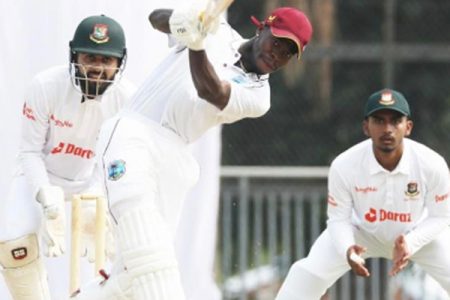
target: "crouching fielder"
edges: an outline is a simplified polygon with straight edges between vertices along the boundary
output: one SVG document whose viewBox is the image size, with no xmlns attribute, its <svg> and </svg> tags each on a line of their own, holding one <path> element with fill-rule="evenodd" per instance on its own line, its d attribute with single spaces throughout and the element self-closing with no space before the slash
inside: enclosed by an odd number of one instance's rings
<svg viewBox="0 0 450 300">
<path fill-rule="evenodd" d="M 217 19 L 210 23 L 203 23 L 200 12 L 188 6 L 175 10 L 161 9 L 153 11 L 149 18 L 153 27 L 165 33 L 171 33 L 178 44 L 168 56 L 156 68 L 134 97 L 134 101 L 115 118 L 107 122 L 102 128 L 99 139 L 98 152 L 103 154 L 102 161 L 108 199 L 116 225 L 116 239 L 120 263 L 113 274 L 102 284 L 89 290 L 82 290 L 76 299 L 125 299 L 180 300 L 185 298 L 182 288 L 174 250 L 173 237 L 182 202 L 188 190 L 197 180 L 200 171 L 187 146 L 209 129 L 222 123 L 231 123 L 247 117 L 260 117 L 270 109 L 270 92 L 267 73 L 273 72 L 286 65 L 291 57 L 299 57 L 310 38 L 312 29 L 308 19 L 303 13 L 293 8 L 276 9 L 266 23 L 257 22 L 259 34 L 250 40 L 245 40 L 223 20 Z"/>
<path fill-rule="evenodd" d="M 393 265 L 389 273 L 393 277 L 406 266 L 410 260 L 418 264 L 449 293 L 450 289 L 450 233 L 448 228 L 450 221 L 450 208 L 448 199 L 450 184 L 448 167 L 444 159 L 428 147 L 406 138 L 411 132 L 413 126 L 409 105 L 402 94 L 393 90 L 382 90 L 371 95 L 366 104 L 363 125 L 364 132 L 370 139 L 357 144 L 340 155 L 334 160 L 330 168 L 328 184 L 328 218 L 327 228 L 320 236 L 311 248 L 309 255 L 292 266 L 276 298 L 278 300 L 318 300 L 334 282 L 351 268 L 357 275 L 367 277 L 371 274 L 364 264 L 364 258 L 379 257 L 392 259 Z"/>
</svg>

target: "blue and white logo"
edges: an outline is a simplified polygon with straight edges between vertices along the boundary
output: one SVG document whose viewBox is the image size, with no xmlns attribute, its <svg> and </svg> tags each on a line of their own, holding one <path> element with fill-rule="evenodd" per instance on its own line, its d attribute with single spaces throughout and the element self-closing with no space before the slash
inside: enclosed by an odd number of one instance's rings
<svg viewBox="0 0 450 300">
<path fill-rule="evenodd" d="M 233 81 L 239 84 L 245 83 L 247 81 L 245 77 L 241 75 L 236 75 L 238 76 L 233 77 L 232 80 Z"/>
<path fill-rule="evenodd" d="M 114 181 L 115 181 L 121 178 L 126 172 L 126 166 L 125 168 L 126 162 L 123 160 L 115 160 L 111 162 L 110 163 L 108 167 L 108 179 Z"/>
</svg>

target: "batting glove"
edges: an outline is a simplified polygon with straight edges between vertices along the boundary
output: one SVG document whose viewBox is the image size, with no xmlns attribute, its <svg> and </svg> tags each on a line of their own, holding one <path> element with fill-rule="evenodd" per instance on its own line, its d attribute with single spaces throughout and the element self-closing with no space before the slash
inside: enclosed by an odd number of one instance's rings
<svg viewBox="0 0 450 300">
<path fill-rule="evenodd" d="M 65 252 L 65 230 L 66 222 L 65 209 L 64 192 L 59 186 L 43 186 L 39 191 L 36 198 L 43 208 L 43 216 L 44 216 L 41 229 L 42 231 L 44 254 L 49 257 L 57 257 L 61 255 Z"/>
<path fill-rule="evenodd" d="M 174 10 L 169 20 L 169 24 L 171 32 L 175 39 L 181 44 L 186 46 L 190 49 L 198 51 L 204 49 L 204 40 L 209 33 L 215 33 L 217 30 L 220 22 L 219 18 L 215 18 L 206 24 L 204 22 L 207 18 L 207 13 L 205 9 L 200 9 L 194 5 L 190 5 L 188 6 L 180 7 Z"/>
</svg>

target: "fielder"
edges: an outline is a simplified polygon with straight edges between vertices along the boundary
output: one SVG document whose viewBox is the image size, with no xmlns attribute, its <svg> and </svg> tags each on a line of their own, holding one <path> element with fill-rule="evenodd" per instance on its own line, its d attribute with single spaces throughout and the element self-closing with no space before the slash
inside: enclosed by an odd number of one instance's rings
<svg viewBox="0 0 450 300">
<path fill-rule="evenodd" d="M 22 132 L 17 174 L 14 179 L 3 209 L 0 213 L 0 259 L 1 271 L 13 299 L 20 300 L 48 300 L 53 292 L 49 288 L 46 269 L 43 262 L 43 254 L 50 257 L 62 256 L 66 248 L 65 236 L 65 199 L 70 200 L 73 193 L 82 193 L 93 188 L 90 183 L 94 167 L 95 145 L 100 126 L 105 118 L 113 116 L 131 95 L 134 91 L 134 87 L 124 79 L 119 82 L 126 60 L 125 36 L 122 27 L 114 20 L 103 15 L 85 18 L 77 27 L 73 39 L 70 43 L 70 65 L 53 67 L 39 74 L 35 77 L 27 91 L 23 111 Z M 94 257 L 93 240 L 94 233 L 86 231 L 83 236 L 83 255 L 87 255 L 90 261 Z M 55 268 L 55 274 L 49 273 L 50 280 L 58 280 L 62 277 L 68 278 L 67 261 Z M 91 207 L 86 207 L 84 228 L 94 228 L 94 215 Z M 68 294 L 68 284 L 66 284 L 64 295 Z"/>
<path fill-rule="evenodd" d="M 337 157 L 331 165 L 329 173 L 328 217 L 327 228 L 320 236 L 311 248 L 309 255 L 292 266 L 277 296 L 276 300 L 318 300 L 333 283 L 351 268 L 359 276 L 369 277 L 370 273 L 364 263 L 364 259 L 372 257 L 381 257 L 392 260 L 393 266 L 389 273 L 392 277 L 402 271 L 409 261 L 417 263 L 449 293 L 450 289 L 450 205 L 448 199 L 450 187 L 449 171 L 445 160 L 438 154 L 429 148 L 408 138 L 413 127 L 409 105 L 403 94 L 393 90 L 385 89 L 372 94 L 366 103 L 363 130 L 369 139 L 354 146 Z"/>
<path fill-rule="evenodd" d="M 292 57 L 300 57 L 312 34 L 312 27 L 307 17 L 299 10 L 286 7 L 277 9 L 263 22 L 255 21 L 258 27 L 257 35 L 248 41 L 244 39 L 224 20 L 215 18 L 208 24 L 208 10 L 203 11 L 191 5 L 174 10 L 160 9 L 151 12 L 149 19 L 153 27 L 172 36 L 177 44 L 171 53 L 161 62 L 135 95 L 131 103 L 115 118 L 105 123 L 99 137 L 98 152 L 103 154 L 102 161 L 108 201 L 115 224 L 118 261 L 110 277 L 99 284 L 95 282 L 83 289 L 76 299 L 127 299 L 178 300 L 185 299 L 174 251 L 173 239 L 183 198 L 190 187 L 198 180 L 199 168 L 186 146 L 196 140 L 212 127 L 225 123 L 232 123 L 244 118 L 256 118 L 265 114 L 270 108 L 270 89 L 267 75 L 286 65 Z"/>
</svg>

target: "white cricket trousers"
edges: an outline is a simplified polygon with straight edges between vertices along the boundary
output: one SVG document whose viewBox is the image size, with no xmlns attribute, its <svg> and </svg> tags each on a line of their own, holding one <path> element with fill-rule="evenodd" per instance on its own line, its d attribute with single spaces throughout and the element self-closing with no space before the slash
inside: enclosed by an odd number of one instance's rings
<svg viewBox="0 0 450 300">
<path fill-rule="evenodd" d="M 292 265 L 284 282 L 277 295 L 276 300 L 319 300 L 329 287 L 350 269 L 345 256 L 339 255 L 327 230 L 325 230 L 314 243 L 307 257 L 296 262 Z M 450 295 L 450 231 L 448 228 L 433 241 L 423 247 L 412 256 L 411 260 L 419 265 L 445 289 Z M 386 244 L 381 242 L 369 234 L 358 229 L 354 228 L 354 234 L 356 243 L 367 248 L 367 252 L 362 257 L 367 258 L 380 257 L 388 259 L 392 258 L 393 243 Z"/>
</svg>

